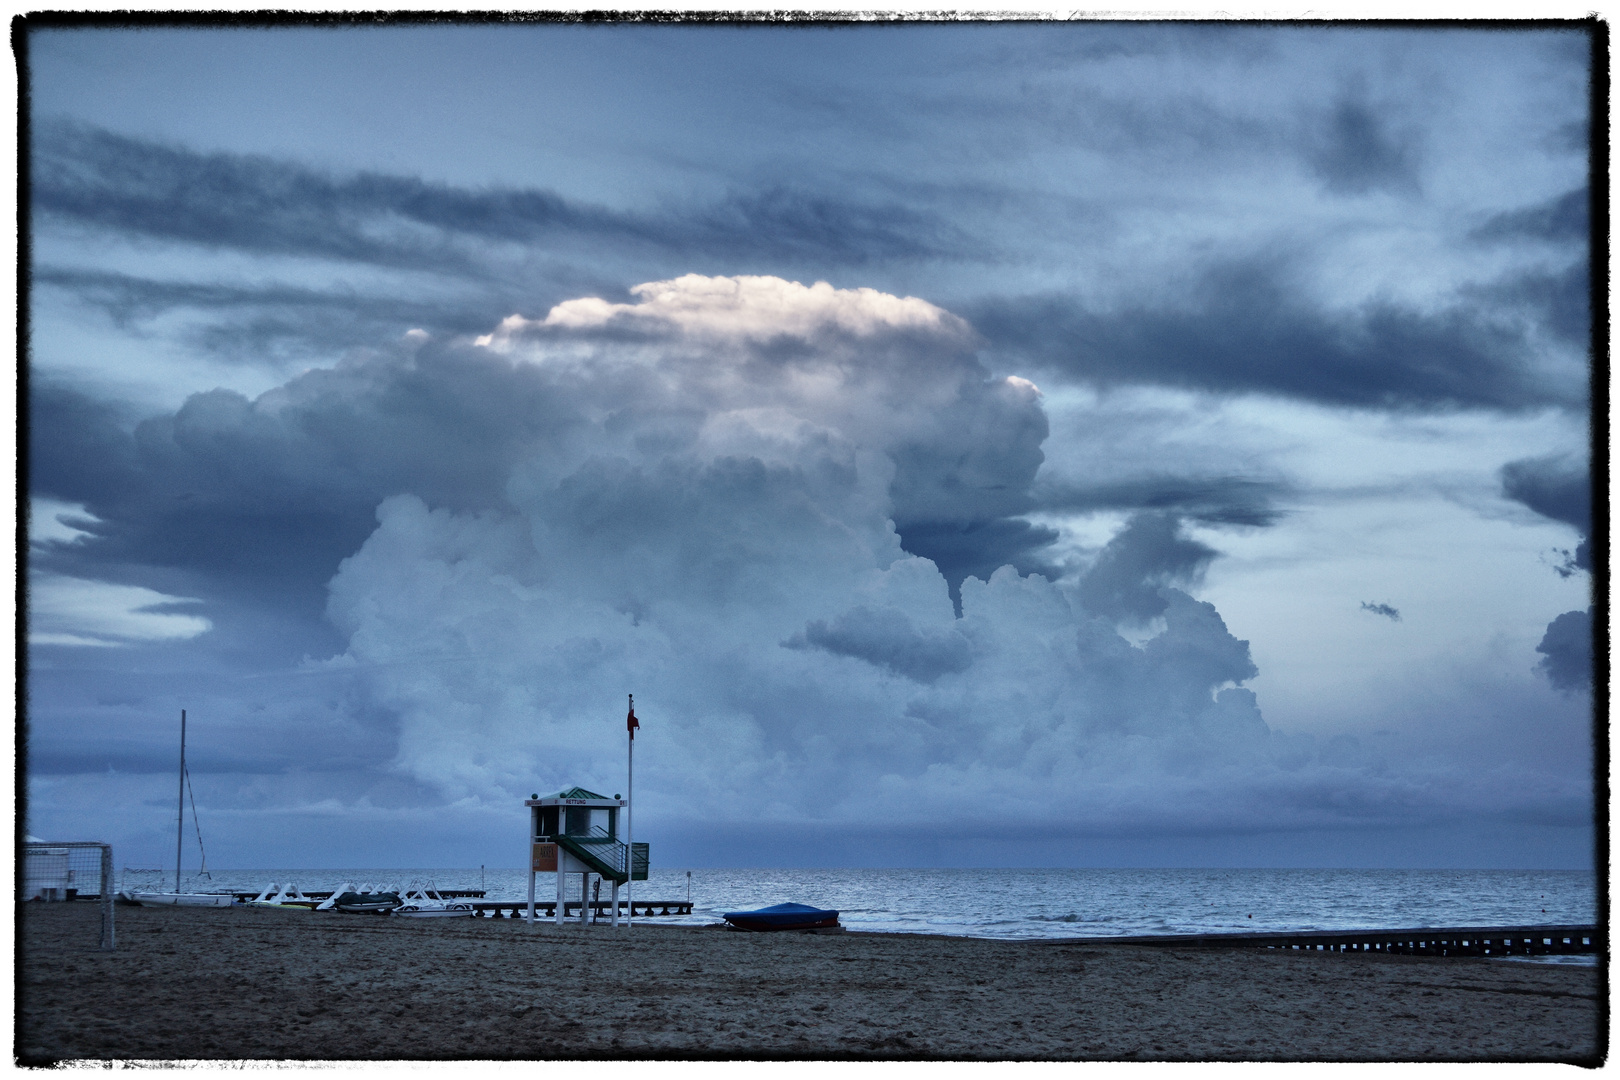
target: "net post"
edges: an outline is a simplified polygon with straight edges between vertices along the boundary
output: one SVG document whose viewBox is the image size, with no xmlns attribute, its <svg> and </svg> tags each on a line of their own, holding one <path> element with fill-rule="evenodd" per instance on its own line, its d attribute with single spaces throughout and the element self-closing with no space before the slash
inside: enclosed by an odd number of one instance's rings
<svg viewBox="0 0 1620 1080">
<path fill-rule="evenodd" d="M 104 951 L 115 951 L 113 880 L 113 858 L 111 844 L 101 844 L 100 849 L 101 874 L 100 893 L 101 919 L 101 934 L 100 949 Z"/>
</svg>

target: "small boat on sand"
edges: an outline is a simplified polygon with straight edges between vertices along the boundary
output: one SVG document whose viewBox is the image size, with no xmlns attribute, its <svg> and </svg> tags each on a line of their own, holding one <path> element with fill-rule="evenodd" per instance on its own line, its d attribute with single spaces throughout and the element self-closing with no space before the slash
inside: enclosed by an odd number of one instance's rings
<svg viewBox="0 0 1620 1080">
<path fill-rule="evenodd" d="M 373 887 L 369 883 L 357 887 L 346 882 L 326 900 L 318 906 L 316 910 L 335 910 L 347 913 L 366 913 L 383 914 L 400 906 L 402 902 L 398 888 Z"/>
<path fill-rule="evenodd" d="M 740 929 L 754 931 L 801 930 L 839 927 L 838 911 L 820 909 L 796 903 L 785 903 L 750 911 L 724 913 L 722 917 L 729 923 Z"/>
</svg>

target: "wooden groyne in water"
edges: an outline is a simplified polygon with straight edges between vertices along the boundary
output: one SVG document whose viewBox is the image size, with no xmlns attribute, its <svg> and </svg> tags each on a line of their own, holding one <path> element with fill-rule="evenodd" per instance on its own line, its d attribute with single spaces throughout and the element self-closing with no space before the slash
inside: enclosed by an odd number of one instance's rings
<svg viewBox="0 0 1620 1080">
<path fill-rule="evenodd" d="M 1381 930 L 1334 930 L 1158 935 L 1064 939 L 1065 943 L 1110 944 L 1192 948 L 1260 948 L 1344 952 L 1377 952 L 1405 955 L 1498 957 L 1516 955 L 1586 954 L 1607 955 L 1607 930 L 1594 925 L 1542 925 L 1534 926 L 1385 929 Z"/>
</svg>

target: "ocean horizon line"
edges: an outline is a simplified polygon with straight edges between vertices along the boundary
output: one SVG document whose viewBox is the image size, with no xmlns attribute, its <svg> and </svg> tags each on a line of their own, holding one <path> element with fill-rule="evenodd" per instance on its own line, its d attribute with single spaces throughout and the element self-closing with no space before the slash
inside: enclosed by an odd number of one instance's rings
<svg viewBox="0 0 1620 1080">
<path fill-rule="evenodd" d="M 1541 866 L 1494 867 L 1488 866 L 1259 866 L 1188 865 L 1136 866 L 1010 866 L 990 865 L 974 866 L 886 865 L 769 865 L 765 864 L 727 865 L 680 864 L 661 868 L 666 872 L 705 871 L 838 872 L 873 872 L 896 871 L 925 872 L 969 872 L 1119 871 L 1142 872 L 1357 872 L 1399 873 L 1597 873 L 1593 867 Z M 522 867 L 490 864 L 436 866 L 396 864 L 380 866 L 234 866 L 209 868 L 215 873 L 241 873 L 268 870 L 367 872 L 409 870 L 475 871 L 481 868 L 494 871 L 522 873 Z M 173 868 L 121 866 L 120 871 L 174 873 Z"/>
</svg>

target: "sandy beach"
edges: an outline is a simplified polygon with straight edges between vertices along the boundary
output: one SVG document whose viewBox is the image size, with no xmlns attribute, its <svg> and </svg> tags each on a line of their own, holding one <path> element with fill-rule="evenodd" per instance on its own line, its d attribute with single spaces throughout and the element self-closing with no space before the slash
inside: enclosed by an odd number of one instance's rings
<svg viewBox="0 0 1620 1080">
<path fill-rule="evenodd" d="M 237 1059 L 318 1060 L 604 1058 L 1591 1061 L 1606 1050 L 1599 1033 L 1604 983 L 1602 969 L 1486 960 L 1232 950 L 1178 950 L 1084 943 L 1015 942 L 878 934 L 764 934 L 640 924 L 632 931 L 492 919 L 414 921 L 375 916 L 246 909 L 117 909 L 117 951 L 98 952 L 95 904 L 30 904 L 20 919 L 17 1054 L 24 1065 L 67 1059 Z"/>
</svg>

